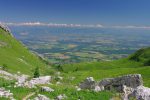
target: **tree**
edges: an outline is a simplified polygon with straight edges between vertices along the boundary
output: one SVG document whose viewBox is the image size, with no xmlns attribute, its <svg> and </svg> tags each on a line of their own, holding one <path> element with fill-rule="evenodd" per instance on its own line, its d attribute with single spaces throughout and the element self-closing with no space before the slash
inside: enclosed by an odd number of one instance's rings
<svg viewBox="0 0 150 100">
<path fill-rule="evenodd" d="M 34 72 L 34 76 L 32 77 L 36 78 L 40 76 L 39 69 L 39 67 L 36 67 Z"/>
</svg>

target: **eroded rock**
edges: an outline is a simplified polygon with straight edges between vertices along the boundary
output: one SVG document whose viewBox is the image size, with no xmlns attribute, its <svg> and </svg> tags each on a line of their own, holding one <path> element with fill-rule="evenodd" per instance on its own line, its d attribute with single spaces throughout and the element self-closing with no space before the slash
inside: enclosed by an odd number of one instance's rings
<svg viewBox="0 0 150 100">
<path fill-rule="evenodd" d="M 10 90 L 5 90 L 5 88 L 0 88 L 0 97 L 3 97 L 8 98 L 12 100 L 16 100 L 13 98 L 13 93 L 10 92 Z"/>
<path fill-rule="evenodd" d="M 51 76 L 42 76 L 38 78 L 34 78 L 29 81 L 25 82 L 25 86 L 26 86 L 30 88 L 34 88 L 36 84 L 37 85 L 44 84 L 49 84 L 51 79 Z"/>
<path fill-rule="evenodd" d="M 21 87 L 25 86 L 25 83 L 29 77 L 28 75 L 22 75 L 17 77 L 16 87 Z"/>
<path fill-rule="evenodd" d="M 57 96 L 56 99 L 57 100 L 62 100 L 67 98 L 68 97 L 64 94 L 61 94 Z"/>
<path fill-rule="evenodd" d="M 140 74 L 129 74 L 131 75 L 127 75 L 114 78 L 109 78 L 103 79 L 103 80 L 99 82 L 99 86 L 104 86 L 105 90 L 115 90 L 119 92 L 123 92 L 123 87 L 124 85 L 131 88 L 136 88 L 141 85 L 143 85 L 143 83 L 142 78 Z"/>
<path fill-rule="evenodd" d="M 87 78 L 81 83 L 80 83 L 79 87 L 82 89 L 94 89 L 95 85 L 95 79 L 94 81 L 93 77 L 89 77 Z"/>
<path fill-rule="evenodd" d="M 49 92 L 53 92 L 54 90 L 55 89 L 51 89 L 51 88 L 46 86 L 42 86 L 41 89 L 41 91 Z"/>
<path fill-rule="evenodd" d="M 137 87 L 136 89 L 134 89 L 133 93 L 129 95 L 129 99 L 131 97 L 135 97 L 136 99 L 137 100 L 150 100 L 150 88 L 142 86 Z"/>
</svg>

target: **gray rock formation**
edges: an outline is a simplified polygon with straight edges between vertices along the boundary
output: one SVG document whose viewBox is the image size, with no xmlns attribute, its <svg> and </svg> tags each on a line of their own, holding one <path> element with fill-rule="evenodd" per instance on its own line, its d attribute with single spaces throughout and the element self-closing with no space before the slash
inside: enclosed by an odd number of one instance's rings
<svg viewBox="0 0 150 100">
<path fill-rule="evenodd" d="M 17 77 L 16 87 L 22 87 L 26 84 L 25 83 L 29 77 L 28 75 L 22 75 Z"/>
<path fill-rule="evenodd" d="M 37 78 L 33 78 L 29 81 L 27 80 L 29 76 L 25 75 L 20 75 L 22 76 L 18 76 L 17 79 L 16 85 L 13 87 L 22 87 L 35 88 L 36 86 L 34 85 L 48 84 L 49 84 L 51 80 L 51 76 L 42 76 Z"/>
<path fill-rule="evenodd" d="M 58 100 L 62 100 L 67 98 L 68 97 L 64 94 L 61 94 L 59 95 L 54 99 Z"/>
<path fill-rule="evenodd" d="M 49 84 L 51 79 L 51 76 L 42 76 L 38 78 L 34 78 L 29 81 L 25 82 L 25 86 L 26 86 L 30 88 L 35 88 L 35 85 L 45 84 Z"/>
<path fill-rule="evenodd" d="M 16 100 L 13 98 L 13 93 L 10 92 L 10 90 L 5 90 L 5 88 L 0 88 L 0 97 L 10 98 L 8 99 L 12 100 Z"/>
<path fill-rule="evenodd" d="M 55 90 L 50 88 L 51 87 L 42 86 L 41 89 L 41 91 L 48 92 L 53 92 Z"/>
<path fill-rule="evenodd" d="M 131 88 L 135 88 L 141 85 L 143 85 L 143 83 L 142 78 L 140 74 L 130 74 L 132 75 L 127 75 L 114 78 L 108 78 L 104 79 L 99 82 L 99 86 L 104 86 L 105 90 L 115 90 L 119 92 L 123 92 L 123 87 L 124 85 Z"/>
<path fill-rule="evenodd" d="M 139 86 L 135 89 L 134 90 L 129 96 L 128 94 L 128 98 L 133 97 L 137 99 L 135 100 L 150 100 L 150 88 L 145 87 L 143 86 Z"/>
<path fill-rule="evenodd" d="M 102 86 L 97 86 L 99 85 L 95 86 L 95 88 L 93 90 L 96 92 L 103 91 L 104 89 L 104 87 Z"/>
<path fill-rule="evenodd" d="M 95 85 L 96 84 L 94 79 L 92 78 L 94 77 L 90 77 L 86 78 L 82 83 L 80 83 L 79 87 L 82 89 L 94 89 Z"/>
</svg>

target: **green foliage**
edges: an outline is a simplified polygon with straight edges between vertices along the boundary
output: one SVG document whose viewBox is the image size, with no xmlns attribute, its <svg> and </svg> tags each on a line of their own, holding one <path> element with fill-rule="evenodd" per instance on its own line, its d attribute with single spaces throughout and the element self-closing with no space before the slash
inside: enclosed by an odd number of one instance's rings
<svg viewBox="0 0 150 100">
<path fill-rule="evenodd" d="M 5 70 L 5 72 L 8 68 L 7 64 L 3 64 L 2 66 L 2 70 Z"/>
<path fill-rule="evenodd" d="M 63 71 L 62 65 L 61 64 L 57 64 L 56 66 L 55 64 L 56 69 L 59 71 Z"/>
<path fill-rule="evenodd" d="M 132 55 L 129 59 L 132 60 L 136 61 L 140 61 L 140 56 L 143 54 L 144 50 L 145 49 L 141 49 L 139 50 Z"/>
<path fill-rule="evenodd" d="M 34 72 L 34 76 L 32 77 L 36 78 L 40 76 L 39 67 L 36 67 Z"/>
<path fill-rule="evenodd" d="M 15 84 L 15 81 L 13 80 L 6 80 L 2 78 L 0 78 L 0 87 L 6 87 L 10 85 L 11 86 Z"/>
<path fill-rule="evenodd" d="M 144 66 L 150 66 L 150 59 L 148 60 L 144 63 Z"/>
<path fill-rule="evenodd" d="M 143 48 L 139 50 L 133 54 L 129 57 L 129 60 L 138 61 L 136 62 L 141 62 L 145 65 L 150 65 L 149 63 L 150 59 L 150 47 L 146 48 Z"/>
</svg>

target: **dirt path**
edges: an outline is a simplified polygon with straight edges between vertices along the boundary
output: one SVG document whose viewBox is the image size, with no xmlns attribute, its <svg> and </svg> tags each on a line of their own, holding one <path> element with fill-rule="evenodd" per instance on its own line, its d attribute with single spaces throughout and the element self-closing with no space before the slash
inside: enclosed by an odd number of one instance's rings
<svg viewBox="0 0 150 100">
<path fill-rule="evenodd" d="M 31 93 L 25 96 L 22 100 L 26 100 L 32 96 L 36 94 L 35 93 L 36 92 Z"/>
</svg>

